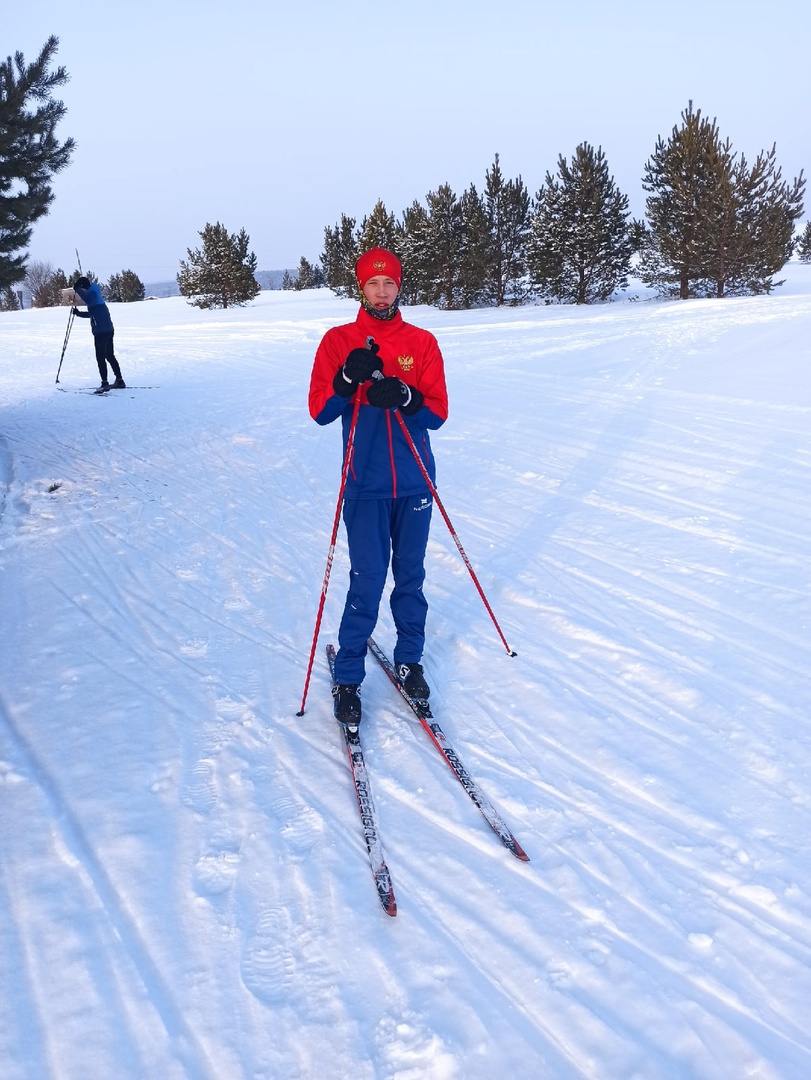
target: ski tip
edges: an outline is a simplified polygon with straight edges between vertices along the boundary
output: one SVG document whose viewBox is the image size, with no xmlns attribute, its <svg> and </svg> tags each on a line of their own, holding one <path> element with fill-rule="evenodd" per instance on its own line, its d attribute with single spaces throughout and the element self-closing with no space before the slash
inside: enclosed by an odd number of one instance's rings
<svg viewBox="0 0 811 1080">
<path fill-rule="evenodd" d="M 389 880 L 385 882 L 378 882 L 378 894 L 385 914 L 391 917 L 397 916 L 397 906 L 395 896 Z"/>
<path fill-rule="evenodd" d="M 529 862 L 530 858 L 518 842 L 514 840 L 511 849 L 513 853 L 520 861 Z"/>
</svg>

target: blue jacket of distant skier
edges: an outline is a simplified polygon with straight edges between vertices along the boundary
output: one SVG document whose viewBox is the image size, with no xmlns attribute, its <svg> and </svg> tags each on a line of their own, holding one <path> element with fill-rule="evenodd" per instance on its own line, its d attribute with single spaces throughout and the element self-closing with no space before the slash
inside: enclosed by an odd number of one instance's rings
<svg viewBox="0 0 811 1080">
<path fill-rule="evenodd" d="M 98 283 L 92 283 L 87 289 L 74 284 L 74 291 L 86 306 L 88 310 L 84 312 L 76 310 L 77 316 L 91 319 L 91 330 L 94 335 L 114 332 L 114 328 L 108 307 L 104 301 Z"/>
</svg>

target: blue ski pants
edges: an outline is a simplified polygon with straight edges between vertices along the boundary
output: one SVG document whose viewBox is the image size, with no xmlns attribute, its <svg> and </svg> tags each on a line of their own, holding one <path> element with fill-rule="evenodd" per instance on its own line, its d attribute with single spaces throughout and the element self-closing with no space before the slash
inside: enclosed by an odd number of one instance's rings
<svg viewBox="0 0 811 1080">
<path fill-rule="evenodd" d="M 429 494 L 387 499 L 358 499 L 344 501 L 343 517 L 347 533 L 350 562 L 350 582 L 338 636 L 339 647 L 335 665 L 335 678 L 338 683 L 360 684 L 364 678 L 367 641 L 375 629 L 380 604 L 390 565 L 394 584 L 390 597 L 390 606 L 396 629 L 394 663 L 420 662 L 424 650 L 427 603 L 423 591 L 425 574 L 424 565 L 433 501 Z"/>
</svg>

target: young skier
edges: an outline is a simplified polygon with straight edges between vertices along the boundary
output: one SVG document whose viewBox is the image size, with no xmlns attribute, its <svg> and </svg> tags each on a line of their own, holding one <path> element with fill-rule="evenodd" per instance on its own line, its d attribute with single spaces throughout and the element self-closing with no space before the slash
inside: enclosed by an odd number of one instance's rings
<svg viewBox="0 0 811 1080">
<path fill-rule="evenodd" d="M 115 357 L 113 349 L 114 328 L 108 307 L 104 301 L 98 283 L 91 284 L 87 277 L 81 276 L 74 282 L 73 289 L 87 307 L 87 311 L 83 312 L 74 306 L 73 315 L 83 318 L 90 318 L 96 357 L 101 379 L 100 391 L 110 389 L 107 373 L 108 362 L 115 376 L 114 389 L 126 388 L 118 362 Z"/>
<path fill-rule="evenodd" d="M 350 558 L 350 582 L 339 630 L 335 666 L 334 713 L 339 722 L 352 726 L 361 722 L 360 685 L 364 678 L 367 641 L 375 626 L 390 564 L 394 583 L 389 602 L 397 633 L 393 659 L 400 681 L 411 697 L 427 699 L 430 692 L 422 670 L 427 604 L 423 591 L 425 558 L 433 500 L 430 489 L 394 412 L 398 409 L 431 481 L 435 484 L 435 465 L 428 432 L 439 428 L 449 415 L 443 360 L 434 335 L 405 321 L 399 310 L 402 266 L 392 252 L 377 247 L 360 256 L 355 269 L 361 304 L 354 322 L 329 329 L 318 347 L 311 375 L 309 402 L 310 415 L 320 426 L 342 419 L 344 456 L 352 423 L 356 395 L 360 395 L 352 458 L 347 476 L 343 512 Z"/>
</svg>

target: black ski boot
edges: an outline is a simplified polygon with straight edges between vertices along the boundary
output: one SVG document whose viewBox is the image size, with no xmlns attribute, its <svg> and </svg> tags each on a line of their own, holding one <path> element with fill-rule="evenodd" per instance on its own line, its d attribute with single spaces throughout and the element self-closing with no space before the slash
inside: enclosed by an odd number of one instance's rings
<svg viewBox="0 0 811 1080">
<path fill-rule="evenodd" d="M 115 380 L 112 388 L 119 389 L 126 388 L 126 384 L 122 377 L 119 375 Z"/>
<path fill-rule="evenodd" d="M 408 696 L 419 701 L 427 701 L 430 695 L 430 688 L 425 679 L 422 665 L 418 663 L 407 664 L 401 663 L 396 665 L 396 673 L 399 681 Z"/>
<path fill-rule="evenodd" d="M 360 694 L 360 686 L 355 684 L 336 684 L 332 690 L 334 701 L 334 716 L 344 726 L 357 728 L 361 721 L 362 716 Z"/>
</svg>

